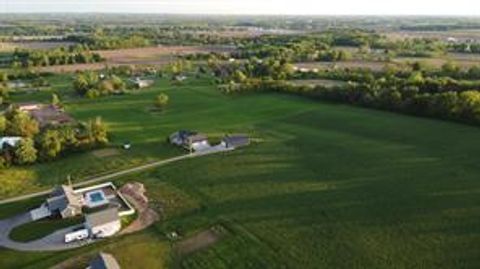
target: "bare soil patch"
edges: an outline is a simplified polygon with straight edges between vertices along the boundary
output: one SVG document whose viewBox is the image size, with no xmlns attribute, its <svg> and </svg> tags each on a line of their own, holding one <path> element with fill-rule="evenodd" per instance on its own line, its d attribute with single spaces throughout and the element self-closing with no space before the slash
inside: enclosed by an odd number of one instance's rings
<svg viewBox="0 0 480 269">
<path fill-rule="evenodd" d="M 175 247 L 177 253 L 181 256 L 188 255 L 195 252 L 200 250 L 205 249 L 211 246 L 221 239 L 223 235 L 219 230 L 224 230 L 217 227 L 213 227 L 209 229 L 198 233 L 177 243 Z"/>
<path fill-rule="evenodd" d="M 128 183 L 119 190 L 122 194 L 134 207 L 137 210 L 138 216 L 129 226 L 122 230 L 121 234 L 128 234 L 143 230 L 151 225 L 160 219 L 159 215 L 156 211 L 149 207 L 148 199 L 145 194 L 146 191 L 143 184 L 137 183 Z"/>
<path fill-rule="evenodd" d="M 102 149 L 93 151 L 92 154 L 97 157 L 102 158 L 115 156 L 120 154 L 120 153 L 118 149 L 108 148 L 106 149 Z"/>
</svg>

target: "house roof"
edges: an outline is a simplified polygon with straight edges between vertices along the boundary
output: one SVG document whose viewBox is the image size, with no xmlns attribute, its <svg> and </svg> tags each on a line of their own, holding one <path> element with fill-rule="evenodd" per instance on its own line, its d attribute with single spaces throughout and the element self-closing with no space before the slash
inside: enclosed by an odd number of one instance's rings
<svg viewBox="0 0 480 269">
<path fill-rule="evenodd" d="M 193 143 L 207 140 L 208 139 L 206 135 L 202 134 L 194 134 L 196 135 L 192 135 L 187 138 L 190 143 Z"/>
<path fill-rule="evenodd" d="M 94 227 L 99 226 L 119 220 L 118 212 L 117 208 L 110 208 L 101 211 L 89 214 L 85 216 L 86 222 L 90 227 Z"/>
<path fill-rule="evenodd" d="M 223 141 L 229 146 L 235 147 L 244 146 L 248 145 L 250 142 L 248 135 L 242 134 L 236 134 L 234 135 L 230 135 L 223 138 Z"/>
<path fill-rule="evenodd" d="M 188 130 L 181 130 L 176 133 L 181 139 L 187 139 L 189 137 L 197 134 L 197 132 Z"/>
<path fill-rule="evenodd" d="M 91 269 L 120 269 L 120 267 L 118 263 L 114 257 L 110 254 L 104 253 L 101 252 L 96 258 L 91 261 L 89 265 Z"/>
<path fill-rule="evenodd" d="M 0 149 L 3 149 L 3 146 L 6 144 L 12 147 L 16 146 L 22 139 L 22 137 L 1 137 L 0 140 Z"/>
<path fill-rule="evenodd" d="M 50 210 L 56 210 L 58 209 L 62 211 L 68 207 L 70 206 L 77 207 L 82 207 L 82 205 L 81 198 L 75 194 L 72 187 L 66 185 L 62 185 L 57 188 L 56 188 L 52 194 L 53 197 L 47 199 L 47 202 Z"/>
</svg>

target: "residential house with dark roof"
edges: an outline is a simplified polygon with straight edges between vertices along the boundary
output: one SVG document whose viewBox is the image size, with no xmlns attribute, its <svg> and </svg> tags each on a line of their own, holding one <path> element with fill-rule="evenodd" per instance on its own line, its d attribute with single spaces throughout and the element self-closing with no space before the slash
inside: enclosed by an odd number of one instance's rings
<svg viewBox="0 0 480 269">
<path fill-rule="evenodd" d="M 54 215 L 58 214 L 63 218 L 67 218 L 76 216 L 82 214 L 82 210 L 83 204 L 82 196 L 75 194 L 72 187 L 66 185 L 62 185 L 53 192 L 51 197 L 47 199 L 47 206 L 50 212 Z"/>
</svg>

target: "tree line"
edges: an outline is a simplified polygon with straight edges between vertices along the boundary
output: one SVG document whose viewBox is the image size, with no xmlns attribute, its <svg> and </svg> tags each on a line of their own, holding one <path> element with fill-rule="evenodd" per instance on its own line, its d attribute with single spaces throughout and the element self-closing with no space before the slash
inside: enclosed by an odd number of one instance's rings
<svg viewBox="0 0 480 269">
<path fill-rule="evenodd" d="M 33 163 L 53 160 L 70 152 L 74 152 L 81 151 L 102 146 L 108 143 L 108 131 L 106 126 L 100 117 L 92 119 L 85 123 L 80 123 L 73 125 L 51 126 L 40 128 L 39 123 L 26 112 L 19 110 L 14 104 L 4 114 L 0 116 L 0 136 L 21 137 L 20 141 L 16 146 L 12 146 L 5 144 L 0 152 L 0 168 L 8 167 L 11 165 L 24 165 Z"/>
<path fill-rule="evenodd" d="M 100 54 L 93 52 L 81 45 L 78 45 L 67 48 L 62 47 L 49 50 L 16 49 L 13 54 L 11 66 L 15 68 L 20 67 L 32 67 L 47 66 L 62 65 L 82 63 L 95 63 L 104 61 Z"/>
</svg>

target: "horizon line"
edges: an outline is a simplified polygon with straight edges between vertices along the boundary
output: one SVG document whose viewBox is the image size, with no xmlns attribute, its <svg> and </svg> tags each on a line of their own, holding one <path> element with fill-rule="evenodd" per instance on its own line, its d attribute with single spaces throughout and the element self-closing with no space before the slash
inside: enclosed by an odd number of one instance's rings
<svg viewBox="0 0 480 269">
<path fill-rule="evenodd" d="M 170 15 L 193 16 L 259 16 L 272 17 L 291 16 L 314 17 L 457 17 L 480 18 L 480 14 L 393 14 L 395 13 L 387 14 L 347 14 L 349 13 L 341 14 L 298 14 L 292 13 L 276 14 L 235 13 L 187 13 L 169 12 L 159 13 L 137 12 L 99 12 L 95 11 L 89 12 L 70 12 L 72 11 L 60 12 L 56 11 L 52 12 L 6 12 L 0 11 L 0 14 L 7 15 L 52 15 L 56 14 L 61 15 L 68 15 L 72 14 L 79 15 L 89 15 L 93 14 L 108 15 Z"/>
</svg>

